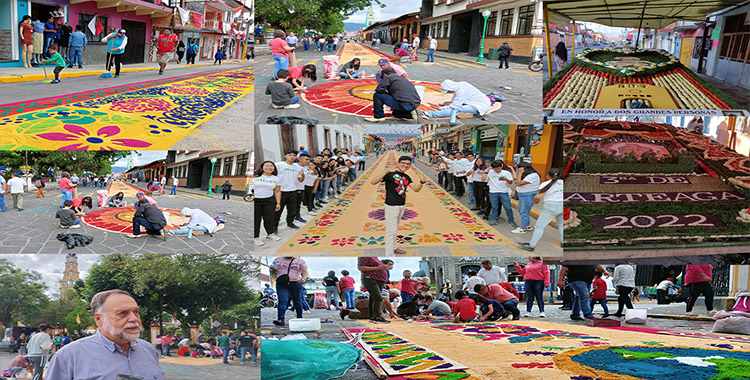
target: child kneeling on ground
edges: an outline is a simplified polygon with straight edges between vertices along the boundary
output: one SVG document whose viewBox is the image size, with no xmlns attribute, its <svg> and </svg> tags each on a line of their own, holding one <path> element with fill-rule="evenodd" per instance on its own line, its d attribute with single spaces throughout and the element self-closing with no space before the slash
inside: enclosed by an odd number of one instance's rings
<svg viewBox="0 0 750 380">
<path fill-rule="evenodd" d="M 60 83 L 59 75 L 62 70 L 66 67 L 66 63 L 62 56 L 58 51 L 56 45 L 51 45 L 48 50 L 51 55 L 50 59 L 44 61 L 45 64 L 55 63 L 55 70 L 54 68 L 55 79 L 49 83 L 54 84 Z"/>
<path fill-rule="evenodd" d="M 476 309 L 476 304 L 474 300 L 468 297 L 464 291 L 460 290 L 455 293 L 455 297 L 458 301 L 454 309 L 455 316 L 454 323 L 463 322 L 470 322 L 474 321 L 477 316 Z"/>
<path fill-rule="evenodd" d="M 480 295 L 476 295 L 475 302 L 480 305 L 480 312 L 481 316 L 479 320 L 480 322 L 489 321 L 495 321 L 507 316 L 504 308 L 502 304 L 497 301 L 493 299 L 488 299 Z"/>
<path fill-rule="evenodd" d="M 72 200 L 65 200 L 63 204 L 63 208 L 57 210 L 56 214 L 56 218 L 60 219 L 60 228 L 80 228 L 80 220 L 76 216 L 76 212 L 73 208 L 74 204 Z"/>
<path fill-rule="evenodd" d="M 294 94 L 293 86 L 289 83 L 287 81 L 290 75 L 289 71 L 285 69 L 282 69 L 277 72 L 277 78 L 275 81 L 268 83 L 265 94 L 272 96 L 272 107 L 276 109 L 282 109 L 280 108 L 289 109 L 298 108 L 299 106 L 300 97 Z"/>
</svg>

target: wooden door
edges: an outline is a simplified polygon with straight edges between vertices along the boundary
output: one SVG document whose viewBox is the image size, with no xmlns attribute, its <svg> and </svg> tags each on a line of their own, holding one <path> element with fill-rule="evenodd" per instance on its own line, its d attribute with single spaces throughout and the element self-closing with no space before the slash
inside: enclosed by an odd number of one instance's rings
<svg viewBox="0 0 750 380">
<path fill-rule="evenodd" d="M 141 22 L 122 20 L 121 27 L 126 30 L 126 32 L 128 39 L 128 44 L 121 59 L 123 64 L 144 63 L 144 57 L 146 42 L 146 24 Z"/>
</svg>

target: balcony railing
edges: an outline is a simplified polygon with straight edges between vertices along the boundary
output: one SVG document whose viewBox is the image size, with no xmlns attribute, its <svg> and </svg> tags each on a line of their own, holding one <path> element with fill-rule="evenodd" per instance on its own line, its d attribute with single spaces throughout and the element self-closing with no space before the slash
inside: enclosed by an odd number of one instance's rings
<svg viewBox="0 0 750 380">
<path fill-rule="evenodd" d="M 219 30 L 219 22 L 220 21 L 211 19 L 209 20 L 205 20 L 205 21 L 203 25 L 203 29 L 218 30 Z"/>
</svg>

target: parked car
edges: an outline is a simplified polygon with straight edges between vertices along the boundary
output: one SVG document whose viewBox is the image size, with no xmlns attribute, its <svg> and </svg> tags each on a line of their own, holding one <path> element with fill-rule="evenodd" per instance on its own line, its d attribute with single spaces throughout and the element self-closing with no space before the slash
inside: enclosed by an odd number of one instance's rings
<svg viewBox="0 0 750 380">
<path fill-rule="evenodd" d="M 0 352 L 5 351 L 11 353 L 15 345 L 15 343 L 12 337 L 6 337 L 1 340 L 0 341 Z"/>
</svg>

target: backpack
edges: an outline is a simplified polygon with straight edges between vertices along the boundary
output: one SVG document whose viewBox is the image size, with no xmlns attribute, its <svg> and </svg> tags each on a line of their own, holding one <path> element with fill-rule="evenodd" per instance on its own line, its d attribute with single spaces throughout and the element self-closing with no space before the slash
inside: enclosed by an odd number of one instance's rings
<svg viewBox="0 0 750 380">
<path fill-rule="evenodd" d="M 735 299 L 735 303 L 731 311 L 739 311 L 743 312 L 750 313 L 750 292 L 746 291 L 741 291 L 736 294 Z"/>
</svg>

